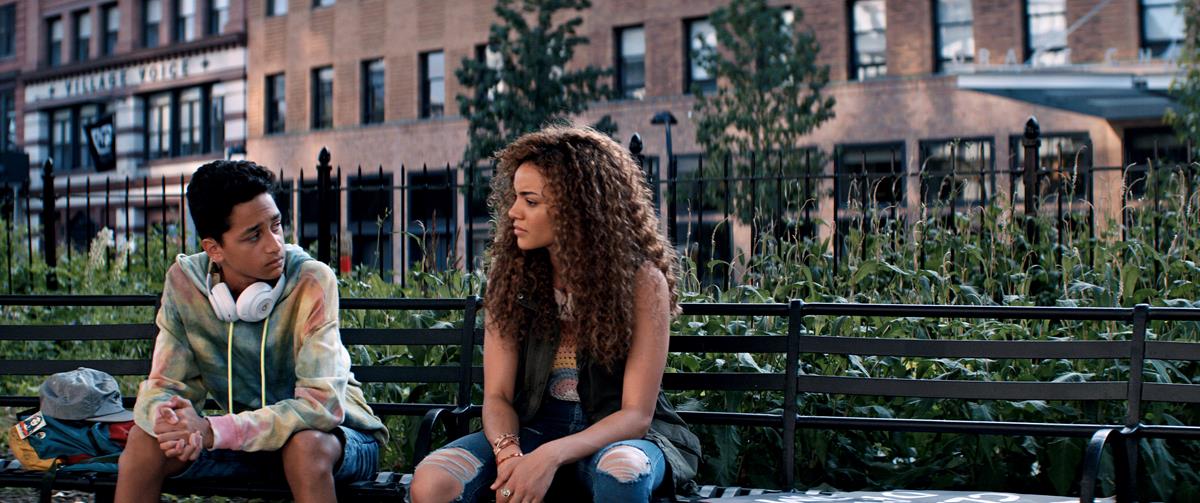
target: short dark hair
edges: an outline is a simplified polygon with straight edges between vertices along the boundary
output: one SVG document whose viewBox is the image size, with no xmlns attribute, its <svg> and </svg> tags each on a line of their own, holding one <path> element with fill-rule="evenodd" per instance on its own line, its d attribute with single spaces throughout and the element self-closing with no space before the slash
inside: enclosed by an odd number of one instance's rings
<svg viewBox="0 0 1200 503">
<path fill-rule="evenodd" d="M 221 237 L 230 227 L 229 218 L 234 206 L 251 200 L 264 193 L 273 193 L 277 187 L 274 173 L 250 161 L 218 160 L 203 165 L 193 174 L 187 189 L 187 201 L 196 230 L 201 239 L 212 238 L 221 243 Z"/>
</svg>

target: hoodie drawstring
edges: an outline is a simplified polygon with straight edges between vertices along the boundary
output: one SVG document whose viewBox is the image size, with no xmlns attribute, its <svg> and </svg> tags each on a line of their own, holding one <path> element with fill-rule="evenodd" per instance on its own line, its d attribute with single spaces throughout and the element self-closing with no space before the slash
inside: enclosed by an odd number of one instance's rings
<svg viewBox="0 0 1200 503">
<path fill-rule="evenodd" d="M 234 413 L 233 406 L 232 373 L 232 344 L 234 323 L 230 321 L 228 326 L 227 349 L 227 403 L 231 414 Z M 260 407 L 266 407 L 265 390 L 265 345 L 266 337 L 269 325 L 269 316 L 265 321 L 260 339 Z"/>
</svg>

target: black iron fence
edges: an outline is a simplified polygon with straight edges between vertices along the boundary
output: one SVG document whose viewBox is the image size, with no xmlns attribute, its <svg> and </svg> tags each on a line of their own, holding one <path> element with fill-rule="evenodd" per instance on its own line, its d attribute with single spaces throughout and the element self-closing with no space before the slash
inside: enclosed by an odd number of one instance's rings
<svg viewBox="0 0 1200 503">
<path fill-rule="evenodd" d="M 946 232 L 958 232 L 954 219 L 966 219 L 982 229 L 989 205 L 1003 204 L 1014 228 L 1023 226 L 1026 239 L 1035 242 L 1051 220 L 1059 254 L 1072 232 L 1083 238 L 1097 237 L 1097 211 L 1097 194 L 1119 192 L 1122 238 L 1140 211 L 1150 215 L 1154 247 L 1168 246 L 1176 229 L 1163 228 L 1161 207 L 1172 198 L 1192 199 L 1199 169 L 1189 144 L 1186 159 L 1152 159 L 1122 167 L 1094 166 L 1083 152 L 1044 151 L 1036 120 L 1030 119 L 1021 138 L 1014 137 L 1010 162 L 998 167 L 991 141 L 949 141 L 922 148 L 919 166 L 909 170 L 903 144 L 838 147 L 830 156 L 811 148 L 709 159 L 699 155 L 677 155 L 665 160 L 643 155 L 640 137 L 635 134 L 628 145 L 643 169 L 670 241 L 696 263 L 732 263 L 739 252 L 753 253 L 761 240 L 829 239 L 835 267 L 848 254 L 867 254 L 865 239 L 853 250 L 846 236 L 891 233 L 920 221 L 942 221 Z M 313 169 L 279 173 L 280 190 L 275 194 L 289 240 L 311 249 L 316 257 L 342 271 L 365 267 L 402 283 L 411 269 L 478 268 L 490 239 L 490 217 L 487 202 L 492 167 L 410 167 L 343 170 L 323 148 Z M 29 183 L 6 187 L 0 206 L 9 226 L 5 238 L 9 293 L 27 291 L 40 282 L 53 291 L 56 287 L 55 266 L 81 259 L 123 262 L 125 270 L 164 268 L 175 254 L 199 251 L 198 240 L 188 225 L 185 176 L 133 178 L 58 176 L 51 161 L 45 161 L 38 194 Z M 1096 179 L 1108 172 L 1121 187 L 1096 187 Z M 46 268 L 45 279 L 34 278 L 35 261 Z M 24 282 L 13 277 L 24 259 Z"/>
</svg>

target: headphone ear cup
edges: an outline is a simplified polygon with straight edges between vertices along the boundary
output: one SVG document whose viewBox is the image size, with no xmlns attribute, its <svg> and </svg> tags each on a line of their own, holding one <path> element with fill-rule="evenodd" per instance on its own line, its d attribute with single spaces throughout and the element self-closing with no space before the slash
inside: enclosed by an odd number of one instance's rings
<svg viewBox="0 0 1200 503">
<path fill-rule="evenodd" d="M 257 322 L 266 318 L 273 308 L 275 299 L 272 286 L 263 282 L 256 282 L 245 289 L 238 298 L 236 309 L 238 318 L 247 322 Z"/>
<path fill-rule="evenodd" d="M 229 290 L 225 283 L 219 283 L 211 289 L 209 297 L 210 303 L 217 317 L 224 322 L 232 322 L 237 320 L 237 315 L 235 303 Z"/>
</svg>

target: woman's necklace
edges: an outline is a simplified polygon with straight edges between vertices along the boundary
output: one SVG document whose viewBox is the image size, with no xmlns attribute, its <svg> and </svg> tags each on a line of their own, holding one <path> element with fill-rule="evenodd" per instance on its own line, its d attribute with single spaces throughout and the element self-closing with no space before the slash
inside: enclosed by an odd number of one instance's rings
<svg viewBox="0 0 1200 503">
<path fill-rule="evenodd" d="M 568 321 L 573 320 L 573 298 L 571 294 L 558 288 L 554 288 L 555 301 L 559 308 L 559 316 L 561 320 Z"/>
</svg>

